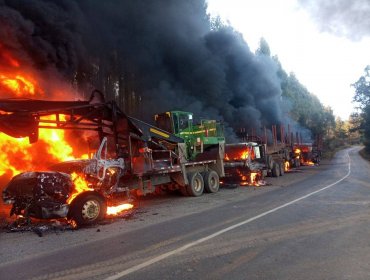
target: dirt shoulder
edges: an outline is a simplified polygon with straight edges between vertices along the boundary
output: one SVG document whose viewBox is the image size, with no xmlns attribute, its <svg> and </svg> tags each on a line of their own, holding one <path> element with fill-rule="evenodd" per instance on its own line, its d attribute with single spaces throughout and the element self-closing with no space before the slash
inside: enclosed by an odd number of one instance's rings
<svg viewBox="0 0 370 280">
<path fill-rule="evenodd" d="M 31 257 L 37 255 L 59 250 L 60 248 L 71 247 L 85 243 L 95 241 L 155 224 L 173 219 L 200 212 L 226 204 L 261 195 L 267 192 L 298 183 L 308 177 L 317 174 L 326 168 L 328 163 L 324 161 L 321 166 L 302 167 L 277 178 L 266 178 L 267 186 L 256 187 L 221 188 L 219 192 L 214 194 L 207 194 L 200 197 L 183 197 L 177 194 L 171 194 L 151 196 L 141 198 L 138 202 L 135 209 L 126 215 L 119 218 L 109 219 L 103 224 L 87 228 L 83 228 L 76 230 L 60 227 L 47 227 L 43 228 L 41 224 L 32 229 L 11 232 L 4 230 L 0 232 L 0 263 L 9 262 Z"/>
</svg>

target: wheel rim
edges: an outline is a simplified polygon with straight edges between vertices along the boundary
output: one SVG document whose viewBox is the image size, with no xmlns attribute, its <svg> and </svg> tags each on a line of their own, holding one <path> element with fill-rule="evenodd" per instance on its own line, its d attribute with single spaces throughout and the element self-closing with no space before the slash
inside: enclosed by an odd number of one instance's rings
<svg viewBox="0 0 370 280">
<path fill-rule="evenodd" d="M 216 188 L 217 183 L 215 177 L 212 176 L 209 181 L 211 181 L 209 183 L 210 187 L 214 189 L 215 188 Z"/>
<path fill-rule="evenodd" d="M 89 200 L 83 205 L 81 213 L 84 220 L 94 220 L 99 216 L 100 210 L 100 205 L 98 201 L 94 200 Z"/>
<path fill-rule="evenodd" d="M 195 178 L 194 181 L 194 190 L 197 192 L 201 192 L 202 190 L 202 183 L 200 179 L 199 178 Z"/>
</svg>

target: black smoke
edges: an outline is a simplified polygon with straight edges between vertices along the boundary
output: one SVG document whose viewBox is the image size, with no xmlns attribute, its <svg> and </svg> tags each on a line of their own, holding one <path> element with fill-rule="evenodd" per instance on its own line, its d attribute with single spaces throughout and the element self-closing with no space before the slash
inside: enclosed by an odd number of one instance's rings
<svg viewBox="0 0 370 280">
<path fill-rule="evenodd" d="M 241 127 L 258 129 L 264 126 L 281 123 L 281 85 L 276 73 L 277 69 L 276 64 L 270 57 L 263 55 L 255 55 L 249 48 L 243 37 L 230 26 L 225 26 L 216 30 L 212 30 L 205 0 L 78 0 L 0 0 L 0 42 L 23 63 L 36 70 L 48 80 L 53 76 L 75 85 L 81 92 L 96 87 L 106 92 L 108 99 L 116 99 L 130 114 L 148 121 L 156 113 L 174 109 L 192 111 L 199 117 L 221 119 L 230 127 L 236 130 Z M 140 109 L 131 110 L 132 104 L 122 97 L 123 92 L 128 92 Z"/>
<path fill-rule="evenodd" d="M 301 5 L 310 12 L 310 13 L 315 20 L 322 31 L 333 33 L 337 35 L 344 36 L 354 40 L 359 40 L 366 36 L 370 36 L 370 0 L 334 0 L 330 1 L 324 0 L 298 0 Z"/>
</svg>

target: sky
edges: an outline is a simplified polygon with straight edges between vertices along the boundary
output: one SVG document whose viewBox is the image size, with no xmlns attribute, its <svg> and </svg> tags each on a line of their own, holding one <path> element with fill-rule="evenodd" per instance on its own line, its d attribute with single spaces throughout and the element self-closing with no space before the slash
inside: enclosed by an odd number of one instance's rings
<svg viewBox="0 0 370 280">
<path fill-rule="evenodd" d="M 355 111 L 356 104 L 352 103 L 354 88 L 350 86 L 363 75 L 365 67 L 370 64 L 370 33 L 369 24 L 370 0 L 337 0 L 325 5 L 325 0 L 208 0 L 208 11 L 213 16 L 219 15 L 224 22 L 228 22 L 233 28 L 242 34 L 252 51 L 257 50 L 261 36 L 268 42 L 272 55 L 277 55 L 287 73 L 293 72 L 301 83 L 312 93 L 316 95 L 325 106 L 330 106 L 333 110 L 334 114 L 344 120 L 348 119 L 349 115 Z"/>
</svg>

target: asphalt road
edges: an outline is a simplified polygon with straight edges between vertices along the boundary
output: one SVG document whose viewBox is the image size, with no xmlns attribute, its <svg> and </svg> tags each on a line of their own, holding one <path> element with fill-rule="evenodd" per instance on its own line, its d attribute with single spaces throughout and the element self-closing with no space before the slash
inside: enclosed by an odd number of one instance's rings
<svg viewBox="0 0 370 280">
<path fill-rule="evenodd" d="M 78 245 L 56 248 L 52 251 L 6 262 L 0 265 L 0 279 L 183 279 L 370 279 L 370 164 L 364 161 L 357 153 L 360 148 L 351 148 L 338 153 L 331 163 L 320 167 L 320 171 L 283 187 L 272 188 L 259 194 L 226 201 L 190 214 L 183 213 L 174 218 L 153 223 L 146 226 Z"/>
</svg>

